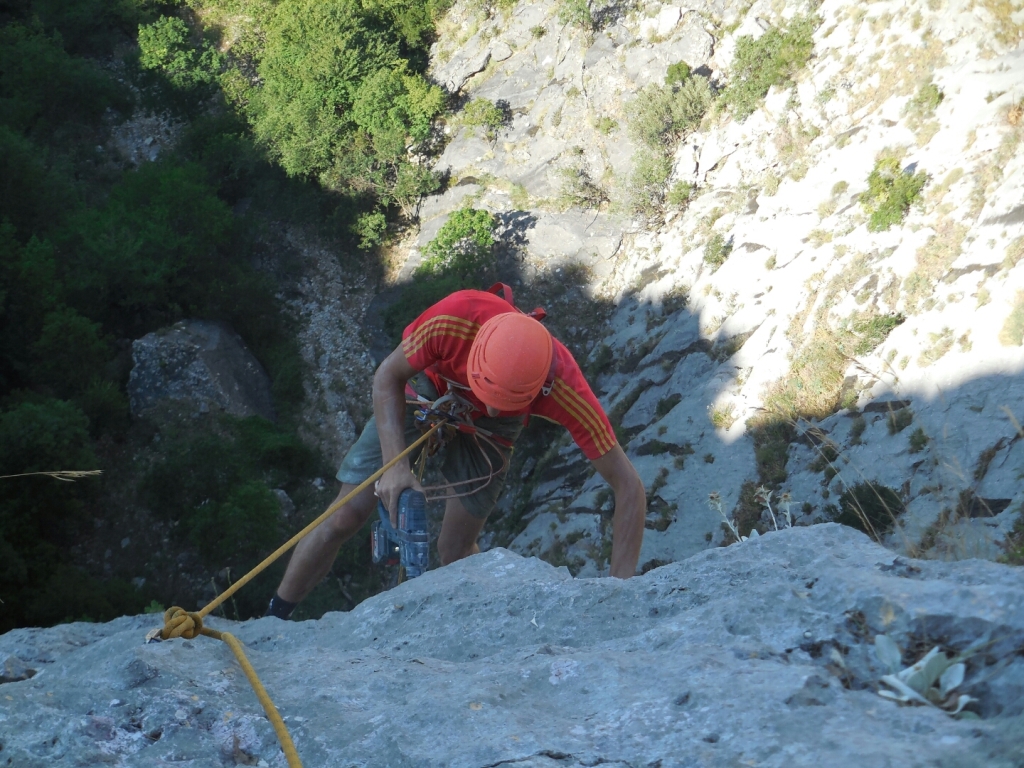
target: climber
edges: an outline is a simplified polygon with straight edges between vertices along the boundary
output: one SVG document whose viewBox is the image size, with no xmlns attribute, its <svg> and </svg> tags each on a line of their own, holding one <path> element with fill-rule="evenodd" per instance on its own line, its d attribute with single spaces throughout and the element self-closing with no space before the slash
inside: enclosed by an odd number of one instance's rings
<svg viewBox="0 0 1024 768">
<path fill-rule="evenodd" d="M 441 473 L 447 482 L 446 508 L 437 545 L 443 566 L 480 551 L 476 541 L 501 492 L 512 444 L 532 414 L 564 425 L 599 474 L 610 484 L 615 496 L 610 576 L 627 578 L 635 574 L 644 530 L 646 499 L 642 481 L 617 441 L 611 425 L 570 352 L 535 318 L 515 309 L 508 286 L 497 285 L 488 292 L 473 290 L 455 292 L 426 310 L 404 330 L 402 343 L 377 368 L 372 389 L 374 414 L 342 462 L 336 478 L 342 483 L 339 499 L 404 450 L 420 433 L 413 415 L 417 401 L 407 401 L 407 384 L 414 380 L 421 398 L 462 403 L 474 426 L 494 439 L 480 440 L 471 434 L 457 433 L 445 447 Z M 266 614 L 288 619 L 295 606 L 327 575 L 342 544 L 358 532 L 374 512 L 378 496 L 394 518 L 398 496 L 405 489 L 422 487 L 406 458 L 384 473 L 376 484 L 353 498 L 298 544 Z M 505 299 L 496 295 L 504 287 Z"/>
</svg>

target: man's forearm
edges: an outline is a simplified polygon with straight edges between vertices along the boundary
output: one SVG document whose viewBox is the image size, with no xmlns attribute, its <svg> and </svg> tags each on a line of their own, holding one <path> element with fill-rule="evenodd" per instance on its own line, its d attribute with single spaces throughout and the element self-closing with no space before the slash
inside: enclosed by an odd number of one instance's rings
<svg viewBox="0 0 1024 768">
<path fill-rule="evenodd" d="M 375 376 L 373 388 L 373 406 L 382 452 L 383 460 L 385 464 L 406 448 L 404 442 L 404 412 L 405 408 L 404 383 L 388 379 L 381 381 Z"/>
<path fill-rule="evenodd" d="M 610 575 L 621 578 L 628 578 L 635 575 L 643 538 L 646 513 L 646 496 L 644 488 L 638 477 L 634 476 L 635 480 L 623 483 L 623 487 L 615 488 L 615 510 L 613 520 L 613 544 Z"/>
</svg>

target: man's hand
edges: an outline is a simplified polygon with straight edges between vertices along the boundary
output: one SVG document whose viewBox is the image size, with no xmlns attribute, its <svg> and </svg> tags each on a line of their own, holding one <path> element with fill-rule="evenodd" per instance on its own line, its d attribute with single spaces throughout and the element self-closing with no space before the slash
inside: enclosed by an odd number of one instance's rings
<svg viewBox="0 0 1024 768">
<path fill-rule="evenodd" d="M 423 488 L 414 474 L 410 472 L 408 462 L 401 461 L 382 475 L 376 486 L 375 493 L 389 513 L 392 527 L 397 528 L 398 523 L 397 518 L 399 498 L 404 489 L 411 488 L 423 493 Z"/>
<path fill-rule="evenodd" d="M 383 462 L 386 464 L 405 449 L 406 384 L 418 371 L 409 364 L 400 345 L 381 364 L 375 373 L 373 385 L 373 402 L 378 434 L 381 446 Z M 381 476 L 375 492 L 389 511 L 392 525 L 397 526 L 398 499 L 402 491 L 411 487 L 422 491 L 421 486 L 411 472 L 408 458 L 404 458 Z"/>
<path fill-rule="evenodd" d="M 621 578 L 629 578 L 635 574 L 643 537 L 646 512 L 646 493 L 638 474 L 620 446 L 616 445 L 612 450 L 592 462 L 595 468 L 614 490 L 615 508 L 613 520 L 613 546 L 609 575 Z"/>
</svg>

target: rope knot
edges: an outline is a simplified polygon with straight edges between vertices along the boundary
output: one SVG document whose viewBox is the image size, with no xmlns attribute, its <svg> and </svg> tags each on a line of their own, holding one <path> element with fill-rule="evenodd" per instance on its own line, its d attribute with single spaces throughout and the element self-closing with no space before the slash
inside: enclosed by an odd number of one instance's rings
<svg viewBox="0 0 1024 768">
<path fill-rule="evenodd" d="M 173 606 L 165 611 L 164 616 L 165 625 L 161 635 L 164 640 L 180 637 L 187 639 L 193 639 L 202 633 L 203 627 L 202 617 L 197 612 L 188 612 L 178 606 Z"/>
</svg>

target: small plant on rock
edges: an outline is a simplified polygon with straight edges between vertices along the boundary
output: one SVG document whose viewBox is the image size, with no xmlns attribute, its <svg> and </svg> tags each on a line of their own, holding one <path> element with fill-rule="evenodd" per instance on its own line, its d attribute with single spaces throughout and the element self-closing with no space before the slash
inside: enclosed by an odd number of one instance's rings
<svg viewBox="0 0 1024 768">
<path fill-rule="evenodd" d="M 715 233 L 708 241 L 705 245 L 704 252 L 703 261 L 716 270 L 725 263 L 732 250 L 732 242 L 731 238 L 727 240 L 721 233 Z"/>
<path fill-rule="evenodd" d="M 860 202 L 869 215 L 868 229 L 875 232 L 886 231 L 895 225 L 902 223 L 912 204 L 916 202 L 929 179 L 928 175 L 922 171 L 910 173 L 902 169 L 898 158 L 889 155 L 881 157 L 868 177 L 868 190 L 861 195 Z"/>
<path fill-rule="evenodd" d="M 898 517 L 903 513 L 905 506 L 896 491 L 886 486 L 871 482 L 862 482 L 845 490 L 840 498 L 840 512 L 834 521 L 862 531 L 876 539 L 891 529 Z"/>
<path fill-rule="evenodd" d="M 881 634 L 875 636 L 875 656 L 889 672 L 880 681 L 893 690 L 878 690 L 880 696 L 901 703 L 934 706 L 951 715 L 956 715 L 962 712 L 965 706 L 976 699 L 964 694 L 954 692 L 963 682 L 966 670 L 964 662 L 970 656 L 970 652 L 950 658 L 934 646 L 923 658 L 906 668 L 902 668 L 902 653 L 896 644 L 888 635 Z"/>
<path fill-rule="evenodd" d="M 503 110 L 493 102 L 484 98 L 477 98 L 466 105 L 461 114 L 461 120 L 464 125 L 482 128 L 488 139 L 492 140 L 496 137 L 498 129 L 505 123 L 506 116 Z"/>
</svg>

